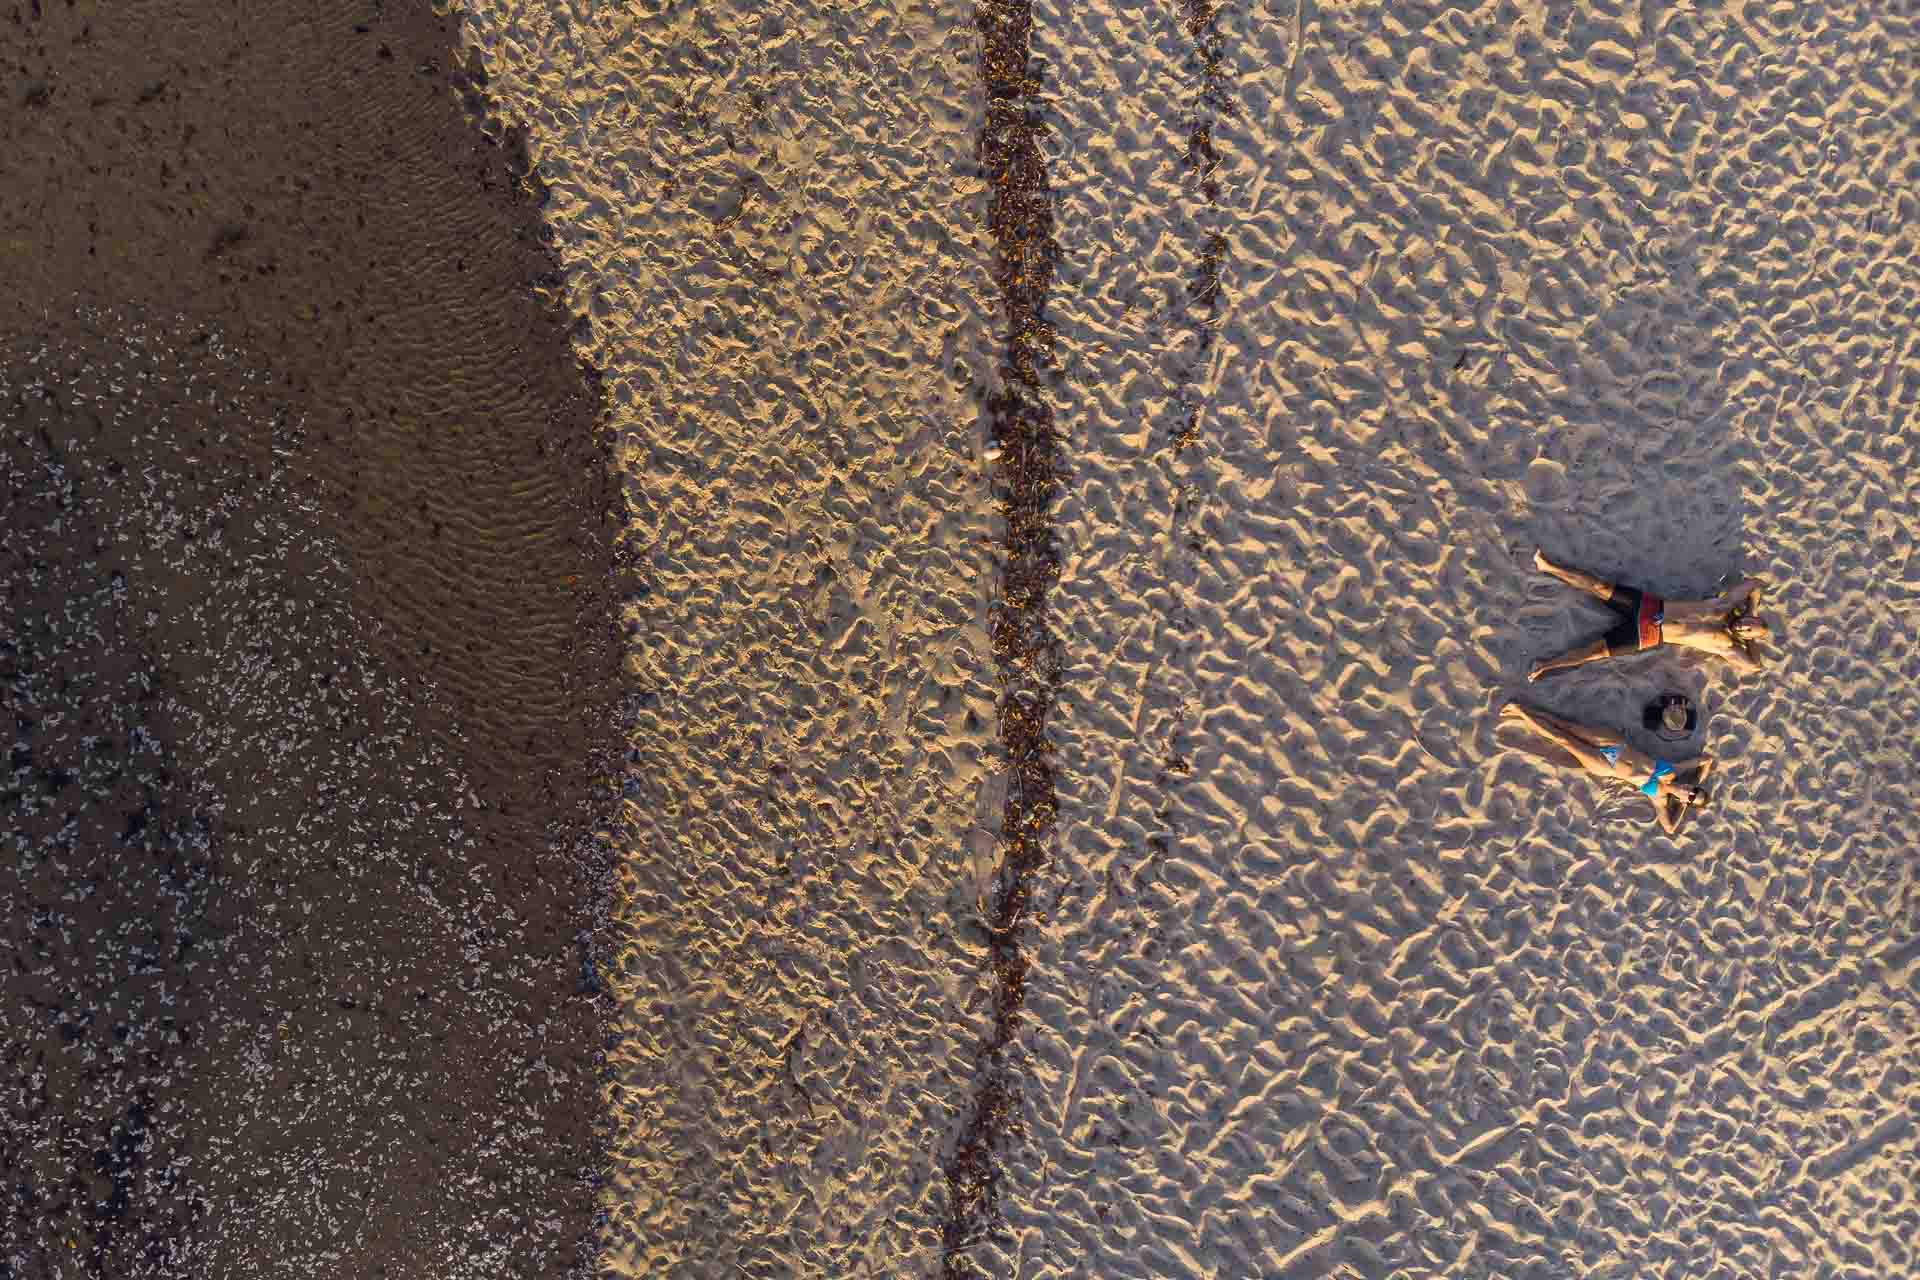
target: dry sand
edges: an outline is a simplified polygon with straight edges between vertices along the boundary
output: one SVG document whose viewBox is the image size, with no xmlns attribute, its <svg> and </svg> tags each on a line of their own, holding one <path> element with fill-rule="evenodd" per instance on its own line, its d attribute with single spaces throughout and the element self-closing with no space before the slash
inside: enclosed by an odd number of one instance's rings
<svg viewBox="0 0 1920 1280">
<path fill-rule="evenodd" d="M 593 925 L 592 788 L 614 717 L 608 485 L 593 382 L 572 357 L 564 318 L 539 298 L 555 267 L 511 157 L 449 89 L 457 53 L 451 25 L 416 7 L 38 4 L 0 20 L 0 577 L 0 678 L 9 754 L 0 803 L 0 1170 L 0 1273 L 9 1276 L 471 1276 L 564 1274 L 580 1265 L 592 1221 L 600 1018 L 584 938 Z"/>
<path fill-rule="evenodd" d="M 1912 1270 L 1916 977 L 1915 772 L 1903 729 L 1916 712 L 1913 549 L 1916 259 L 1911 25 L 1871 5 L 1762 11 L 1313 5 L 1222 9 L 1217 206 L 1180 163 L 1200 90 L 1189 38 L 1169 15 L 1066 8 L 1039 21 L 1058 84 L 1063 240 L 1082 277 L 1057 295 L 1073 493 L 1059 512 L 1068 558 L 1057 606 L 1073 657 L 1063 679 L 1060 885 L 1035 963 L 1028 1136 L 1017 1157 L 1009 1239 L 987 1271 L 1013 1275 L 1689 1275 Z M 1699 693 L 1708 717 L 1700 747 L 1726 760 L 1717 808 L 1676 843 L 1653 832 L 1649 809 L 1501 750 L 1490 707 L 1520 691 L 1527 663 L 1604 627 L 1606 613 L 1530 570 L 1533 545 L 1677 595 L 1706 595 L 1726 573 L 1766 575 L 1788 639 L 1764 681 L 1663 653 L 1546 682 L 1532 696 L 1575 717 L 1622 726 L 1662 686 Z M 1211 231 L 1225 238 L 1217 337 L 1201 350 L 1187 284 Z M 1085 87 L 1160 86 L 1122 114 Z"/>
<path fill-rule="evenodd" d="M 654 591 L 637 605 L 633 664 L 651 702 L 637 722 L 627 851 L 612 1263 L 619 1274 L 931 1274 L 947 1264 L 1005 1276 L 1898 1274 L 1915 1268 L 1916 990 L 1915 646 L 1916 150 L 1913 21 L 1892 6 L 1273 3 L 1035 6 L 1033 114 L 1043 122 L 1062 261 L 1048 303 L 1061 343 L 1050 409 L 1067 445 L 1054 625 L 1068 658 L 1051 732 L 1063 814 L 1036 921 L 1018 1062 L 1023 1126 L 1003 1139 L 1002 1229 L 943 1259 L 930 1176 L 966 1128 L 989 987 L 985 940 L 965 928 L 1004 786 L 988 752 L 989 479 L 972 460 L 986 423 L 965 394 L 1004 343 L 983 233 L 989 182 L 971 166 L 984 115 L 970 5 L 474 6 L 470 30 L 507 119 L 528 123 L 576 313 L 591 314 Z M 1536 694 L 1562 713 L 1623 725 L 1655 689 L 1683 687 L 1705 704 L 1703 747 L 1727 761 L 1716 808 L 1675 842 L 1653 832 L 1647 809 L 1504 748 L 1490 715 L 1535 658 L 1602 628 L 1603 613 L 1529 570 L 1533 546 L 1675 595 L 1704 594 L 1733 572 L 1768 576 L 1787 636 L 1766 679 L 1744 680 L 1665 653 L 1557 679 Z"/>
</svg>

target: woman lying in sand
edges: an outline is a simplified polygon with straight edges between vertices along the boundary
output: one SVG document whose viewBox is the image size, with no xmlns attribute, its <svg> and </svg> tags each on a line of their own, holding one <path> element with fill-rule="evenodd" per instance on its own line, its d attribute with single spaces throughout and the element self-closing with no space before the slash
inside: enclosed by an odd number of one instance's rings
<svg viewBox="0 0 1920 1280">
<path fill-rule="evenodd" d="M 1619 735 L 1600 729 L 1581 725 L 1514 702 L 1506 704 L 1500 712 L 1503 719 L 1518 721 L 1572 754 L 1586 772 L 1634 785 L 1653 802 L 1660 826 L 1670 834 L 1677 832 L 1688 811 L 1708 804 L 1708 794 L 1702 783 L 1711 772 L 1715 762 L 1704 756 L 1681 762 L 1660 761 L 1626 744 Z"/>
<path fill-rule="evenodd" d="M 1536 550 L 1535 568 L 1603 601 L 1622 615 L 1622 621 L 1598 640 L 1557 657 L 1535 662 L 1528 675 L 1531 682 L 1545 674 L 1606 658 L 1646 651 L 1666 643 L 1725 658 L 1743 673 L 1762 670 L 1756 645 L 1771 633 L 1767 623 L 1752 613 L 1764 583 L 1752 578 L 1712 599 L 1699 601 L 1666 601 L 1651 593 L 1613 583 L 1555 563 Z"/>
</svg>

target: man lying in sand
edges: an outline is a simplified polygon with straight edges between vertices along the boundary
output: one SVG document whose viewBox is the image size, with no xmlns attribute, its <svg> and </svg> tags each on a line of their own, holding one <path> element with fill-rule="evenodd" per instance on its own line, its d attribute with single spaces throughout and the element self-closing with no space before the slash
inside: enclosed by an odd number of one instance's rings
<svg viewBox="0 0 1920 1280">
<path fill-rule="evenodd" d="M 1705 755 L 1681 763 L 1656 759 L 1628 745 L 1617 734 L 1572 722 L 1512 701 L 1501 708 L 1501 719 L 1520 722 L 1572 754 L 1586 772 L 1634 786 L 1654 803 L 1658 823 L 1668 834 L 1676 833 L 1688 811 L 1708 804 L 1708 793 L 1702 785 L 1715 763 Z"/>
<path fill-rule="evenodd" d="M 1692 601 L 1663 600 L 1652 593 L 1613 583 L 1551 561 L 1542 551 L 1535 551 L 1535 568 L 1603 601 L 1622 615 L 1622 621 L 1598 640 L 1557 657 L 1535 662 L 1528 675 L 1531 682 L 1550 672 L 1575 667 L 1592 661 L 1646 651 L 1664 644 L 1682 647 L 1724 658 L 1744 673 L 1762 670 L 1757 645 L 1771 633 L 1766 622 L 1752 614 L 1764 582 L 1752 578 L 1710 600 Z"/>
</svg>

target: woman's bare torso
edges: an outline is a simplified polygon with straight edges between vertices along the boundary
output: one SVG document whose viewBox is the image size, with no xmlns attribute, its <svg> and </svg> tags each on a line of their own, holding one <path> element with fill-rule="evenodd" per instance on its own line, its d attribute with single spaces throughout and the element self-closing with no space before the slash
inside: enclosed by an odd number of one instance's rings
<svg viewBox="0 0 1920 1280">
<path fill-rule="evenodd" d="M 1637 785 L 1642 782 L 1651 774 L 1654 763 L 1652 757 L 1629 745 L 1621 744 L 1611 768 L 1611 776 L 1631 782 Z"/>
<path fill-rule="evenodd" d="M 1610 768 L 1600 775 L 1624 781 L 1641 790 L 1653 772 L 1655 762 L 1652 756 L 1622 743 Z M 1671 796 L 1675 794 L 1679 779 L 1671 771 L 1657 781 L 1657 793 L 1651 797 L 1657 809 Z"/>
</svg>

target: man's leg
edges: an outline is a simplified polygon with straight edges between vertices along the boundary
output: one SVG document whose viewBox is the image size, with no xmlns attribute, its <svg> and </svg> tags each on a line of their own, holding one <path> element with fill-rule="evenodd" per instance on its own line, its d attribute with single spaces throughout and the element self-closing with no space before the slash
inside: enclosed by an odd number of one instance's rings
<svg viewBox="0 0 1920 1280">
<path fill-rule="evenodd" d="M 1606 640 L 1597 640 L 1588 645 L 1570 651 L 1556 657 L 1537 661 L 1529 671 L 1528 681 L 1536 681 L 1542 676 L 1553 671 L 1568 669 L 1612 656 Z"/>
<path fill-rule="evenodd" d="M 1578 590 L 1583 591 L 1603 601 L 1608 601 L 1614 593 L 1615 584 L 1573 568 L 1557 564 L 1548 558 L 1543 551 L 1536 550 L 1534 564 L 1537 569 Z"/>
</svg>

